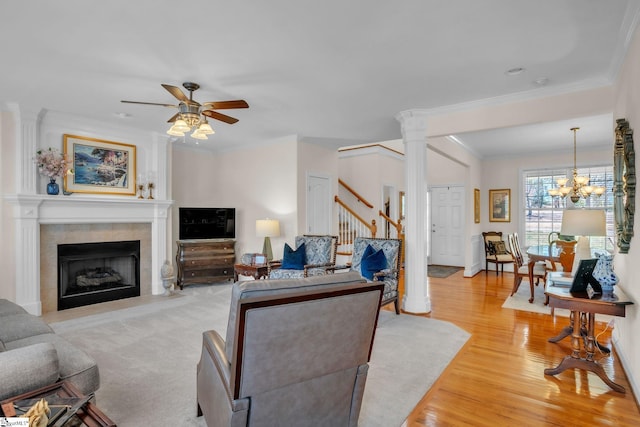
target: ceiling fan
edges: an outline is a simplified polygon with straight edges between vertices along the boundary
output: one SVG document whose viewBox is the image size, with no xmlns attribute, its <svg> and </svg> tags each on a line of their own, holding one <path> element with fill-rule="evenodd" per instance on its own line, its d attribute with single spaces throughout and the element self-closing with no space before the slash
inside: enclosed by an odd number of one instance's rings
<svg viewBox="0 0 640 427">
<path fill-rule="evenodd" d="M 179 87 L 166 84 L 161 84 L 164 88 L 180 101 L 178 105 L 159 103 L 143 102 L 122 100 L 123 103 L 164 106 L 167 107 L 178 108 L 179 112 L 170 118 L 168 122 L 173 124 L 167 133 L 176 136 L 184 136 L 184 132 L 189 132 L 193 126 L 195 129 L 191 136 L 197 139 L 207 139 L 207 134 L 215 133 L 208 123 L 207 117 L 231 124 L 238 122 L 238 119 L 221 113 L 215 110 L 229 109 L 248 108 L 249 106 L 246 101 L 242 100 L 219 101 L 199 103 L 193 99 L 193 92 L 200 88 L 199 84 L 191 82 L 184 82 L 182 86 L 190 92 L 188 98 Z"/>
</svg>

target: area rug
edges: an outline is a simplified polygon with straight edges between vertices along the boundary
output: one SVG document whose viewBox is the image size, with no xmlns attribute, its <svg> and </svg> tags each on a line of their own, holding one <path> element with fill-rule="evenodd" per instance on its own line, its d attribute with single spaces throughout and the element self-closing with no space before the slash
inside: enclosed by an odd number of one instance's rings
<svg viewBox="0 0 640 427">
<path fill-rule="evenodd" d="M 509 296 L 502 305 L 502 308 L 539 313 L 551 315 L 552 311 L 550 307 L 544 305 L 545 297 L 543 284 L 534 287 L 534 300 L 532 304 L 528 302 L 531 294 L 528 282 L 523 282 L 520 286 L 517 292 L 513 296 Z M 554 315 L 558 316 L 569 317 L 570 312 L 565 309 L 554 309 Z M 599 322 L 603 322 L 607 323 L 614 317 L 606 315 L 598 314 L 595 319 Z"/>
<path fill-rule="evenodd" d="M 463 267 L 446 266 L 436 265 L 427 265 L 427 273 L 428 277 L 441 278 L 446 278 L 459 271 L 463 269 Z"/>
<path fill-rule="evenodd" d="M 187 286 L 179 296 L 143 306 L 51 324 L 55 331 L 90 354 L 98 362 L 102 383 L 96 395 L 98 406 L 120 427 L 151 425 L 205 426 L 204 419 L 196 417 L 196 365 L 200 356 L 203 331 L 213 329 L 225 336 L 231 285 Z M 398 316 L 389 311 L 382 311 L 376 333 L 359 423 L 363 427 L 399 427 L 471 335 L 448 322 L 403 314 Z"/>
</svg>

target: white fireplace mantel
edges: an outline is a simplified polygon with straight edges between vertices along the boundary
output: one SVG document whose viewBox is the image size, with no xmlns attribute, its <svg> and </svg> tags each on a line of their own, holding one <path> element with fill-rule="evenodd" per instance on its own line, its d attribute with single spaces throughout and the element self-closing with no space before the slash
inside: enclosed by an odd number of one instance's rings
<svg viewBox="0 0 640 427">
<path fill-rule="evenodd" d="M 14 208 L 16 255 L 16 302 L 32 314 L 41 315 L 42 307 L 40 296 L 40 224 L 141 223 L 151 223 L 152 258 L 151 262 L 152 276 L 152 294 L 160 294 L 164 291 L 160 274 L 161 265 L 170 254 L 167 237 L 169 226 L 168 213 L 173 200 L 157 200 L 139 199 L 132 197 L 84 196 L 74 194 L 69 196 L 53 196 L 38 194 L 16 194 L 3 196 Z"/>
</svg>

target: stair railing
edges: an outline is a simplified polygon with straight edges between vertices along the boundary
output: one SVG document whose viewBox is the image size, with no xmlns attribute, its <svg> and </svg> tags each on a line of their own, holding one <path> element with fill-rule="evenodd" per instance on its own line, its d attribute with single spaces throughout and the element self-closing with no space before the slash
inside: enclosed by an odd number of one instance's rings
<svg viewBox="0 0 640 427">
<path fill-rule="evenodd" d="M 342 186 L 350 193 L 355 197 L 357 201 L 363 203 L 366 207 L 370 208 L 374 208 L 372 204 L 366 200 L 358 193 L 341 179 L 339 177 L 338 182 L 338 183 Z"/>
<path fill-rule="evenodd" d="M 333 200 L 338 204 L 337 214 L 338 212 L 338 255 L 345 255 L 350 256 L 353 249 L 353 240 L 357 237 L 376 237 L 377 228 L 375 219 L 371 220 L 371 224 L 366 221 L 348 206 L 336 195 Z"/>
<path fill-rule="evenodd" d="M 387 226 L 383 227 L 383 230 L 385 230 L 385 238 L 396 238 L 401 240 L 401 244 L 402 248 L 401 253 L 401 262 L 404 263 L 404 253 L 405 255 L 404 240 L 405 236 L 403 231 L 403 227 L 400 218 L 396 223 L 388 216 L 384 212 L 380 210 L 379 214 L 391 227 L 396 231 L 394 232 L 387 233 Z"/>
</svg>

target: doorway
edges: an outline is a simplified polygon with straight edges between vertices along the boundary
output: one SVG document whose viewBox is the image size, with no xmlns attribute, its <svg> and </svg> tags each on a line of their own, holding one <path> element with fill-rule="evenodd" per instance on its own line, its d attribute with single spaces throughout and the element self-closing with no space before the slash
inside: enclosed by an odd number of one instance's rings
<svg viewBox="0 0 640 427">
<path fill-rule="evenodd" d="M 322 235 L 331 234 L 332 227 L 331 216 L 332 209 L 331 188 L 331 178 L 327 175 L 307 173 L 307 191 L 306 216 L 307 221 L 306 234 L 318 234 Z"/>
<path fill-rule="evenodd" d="M 460 185 L 451 185 L 449 186 L 434 186 L 430 188 L 430 240 L 431 244 L 430 256 L 431 265 L 464 266 L 465 211 L 465 187 Z"/>
</svg>

